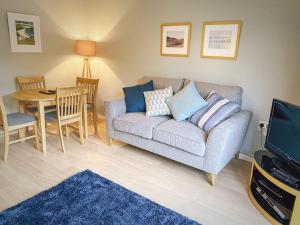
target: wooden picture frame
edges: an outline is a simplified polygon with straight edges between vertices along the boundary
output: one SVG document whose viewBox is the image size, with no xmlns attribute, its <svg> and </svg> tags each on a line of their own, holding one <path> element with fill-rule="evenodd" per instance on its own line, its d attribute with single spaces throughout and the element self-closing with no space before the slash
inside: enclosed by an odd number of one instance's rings
<svg viewBox="0 0 300 225">
<path fill-rule="evenodd" d="M 217 21 L 215 22 L 204 22 L 202 29 L 202 43 L 201 48 L 200 57 L 204 58 L 217 59 L 225 59 L 236 60 L 237 58 L 239 46 L 240 38 L 241 27 L 242 21 Z"/>
<path fill-rule="evenodd" d="M 190 47 L 191 31 L 192 23 L 188 22 L 182 22 L 178 23 L 165 23 L 161 24 L 161 42 L 160 55 L 162 56 L 189 57 Z"/>
<path fill-rule="evenodd" d="M 31 52 L 29 53 L 37 52 L 42 52 L 41 46 L 40 23 L 39 16 L 23 14 L 17 13 L 7 12 L 8 24 L 10 40 L 11 48 L 11 52 Z"/>
</svg>

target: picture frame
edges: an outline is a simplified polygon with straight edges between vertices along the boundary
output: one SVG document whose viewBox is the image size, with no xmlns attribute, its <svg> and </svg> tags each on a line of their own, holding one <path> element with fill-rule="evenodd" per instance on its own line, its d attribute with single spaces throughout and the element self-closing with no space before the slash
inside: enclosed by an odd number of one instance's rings
<svg viewBox="0 0 300 225">
<path fill-rule="evenodd" d="M 202 29 L 202 43 L 201 48 L 200 57 L 204 58 L 219 59 L 224 59 L 237 60 L 239 46 L 240 38 L 241 27 L 242 21 L 218 21 L 216 22 L 204 22 Z"/>
<path fill-rule="evenodd" d="M 7 12 L 8 24 L 10 40 L 11 48 L 11 52 L 22 52 L 37 53 L 42 51 L 41 44 L 40 27 L 40 23 L 39 16 L 24 14 L 9 12 Z"/>
<path fill-rule="evenodd" d="M 190 44 L 191 34 L 192 23 L 188 22 L 181 22 L 179 23 L 165 23 L 161 24 L 161 49 L 160 47 L 161 52 L 161 56 L 189 57 L 190 48 Z"/>
</svg>

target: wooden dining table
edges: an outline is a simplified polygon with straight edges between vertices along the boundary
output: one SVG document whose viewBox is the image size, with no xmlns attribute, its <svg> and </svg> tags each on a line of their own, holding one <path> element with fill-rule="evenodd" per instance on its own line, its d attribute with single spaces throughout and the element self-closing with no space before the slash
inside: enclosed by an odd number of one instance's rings
<svg viewBox="0 0 300 225">
<path fill-rule="evenodd" d="M 41 149 L 43 153 L 46 153 L 46 130 L 45 111 L 45 107 L 50 106 L 55 106 L 56 104 L 56 95 L 55 93 L 51 94 L 45 94 L 40 92 L 46 90 L 42 89 L 35 89 L 33 90 L 21 90 L 14 92 L 16 93 L 11 94 L 11 96 L 19 101 L 20 108 L 20 112 L 25 112 L 25 108 L 26 104 L 31 103 L 32 103 L 37 106 L 38 110 L 39 133 L 41 145 Z M 84 130 L 84 134 L 85 140 L 88 136 L 88 132 L 87 113 L 87 91 L 85 88 L 85 96 L 83 106 L 83 118 Z"/>
</svg>

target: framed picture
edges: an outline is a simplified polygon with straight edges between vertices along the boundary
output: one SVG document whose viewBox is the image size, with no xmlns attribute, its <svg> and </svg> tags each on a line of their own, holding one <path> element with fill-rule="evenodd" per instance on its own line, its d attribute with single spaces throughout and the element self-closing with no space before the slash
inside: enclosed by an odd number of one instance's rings
<svg viewBox="0 0 300 225">
<path fill-rule="evenodd" d="M 41 47 L 40 26 L 39 16 L 30 15 L 15 13 L 7 12 L 10 39 L 11 49 L 12 52 L 41 52 Z"/>
<path fill-rule="evenodd" d="M 239 44 L 240 36 L 241 25 L 241 21 L 225 21 L 221 22 L 204 22 L 202 30 L 202 38 L 201 57 L 205 58 L 226 59 L 232 59 L 236 60 L 237 58 Z"/>
<path fill-rule="evenodd" d="M 187 22 L 185 23 L 167 23 L 161 24 L 161 56 L 169 56 L 188 57 L 189 55 L 190 46 L 191 28 L 191 23 Z"/>
</svg>

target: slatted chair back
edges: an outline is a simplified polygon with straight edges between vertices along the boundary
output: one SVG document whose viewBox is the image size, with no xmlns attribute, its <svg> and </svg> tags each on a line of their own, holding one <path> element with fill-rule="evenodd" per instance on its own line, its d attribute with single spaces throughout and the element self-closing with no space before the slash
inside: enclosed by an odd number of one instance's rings
<svg viewBox="0 0 300 225">
<path fill-rule="evenodd" d="M 0 127 L 4 127 L 3 128 L 4 131 L 8 130 L 8 126 L 7 117 L 6 111 L 4 103 L 2 96 L 0 96 Z"/>
<path fill-rule="evenodd" d="M 72 87 L 68 88 L 57 88 L 56 96 L 57 106 L 57 116 L 59 121 L 75 118 L 82 117 L 82 112 L 84 96 L 84 89 L 79 87 Z"/>
<path fill-rule="evenodd" d="M 26 90 L 41 89 L 46 88 L 45 81 L 45 80 L 44 76 L 40 76 L 24 77 L 20 76 L 16 78 L 17 85 L 20 91 L 21 90 Z"/>
<path fill-rule="evenodd" d="M 97 93 L 98 89 L 99 79 L 85 78 L 77 77 L 76 84 L 77 87 L 82 87 L 86 89 L 87 91 L 87 103 L 92 105 L 95 106 L 96 104 Z"/>
</svg>

